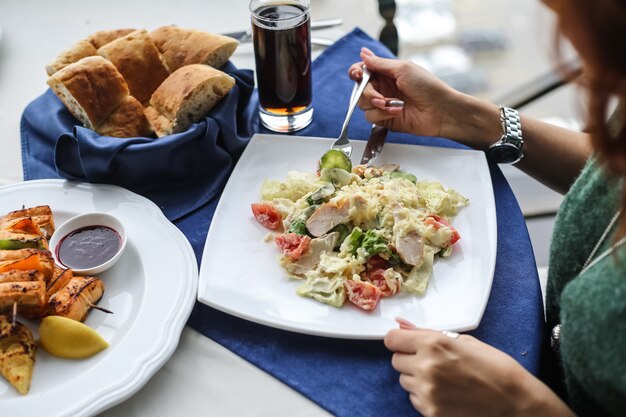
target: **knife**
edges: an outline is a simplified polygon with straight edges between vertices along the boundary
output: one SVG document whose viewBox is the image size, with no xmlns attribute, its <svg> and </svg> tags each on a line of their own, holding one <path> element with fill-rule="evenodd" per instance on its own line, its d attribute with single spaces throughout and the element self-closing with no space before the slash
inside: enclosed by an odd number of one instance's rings
<svg viewBox="0 0 626 417">
<path fill-rule="evenodd" d="M 332 19 L 326 19 L 311 21 L 310 26 L 311 30 L 324 29 L 342 25 L 344 20 L 340 18 L 334 18 Z M 223 36 L 227 36 L 235 39 L 243 43 L 252 41 L 252 34 L 250 29 L 245 31 L 234 32 L 226 33 L 222 33 Z"/>
<path fill-rule="evenodd" d="M 370 165 L 380 154 L 385 143 L 388 132 L 388 129 L 378 125 L 373 124 L 360 164 Z M 385 103 L 385 107 L 404 108 L 404 101 L 397 99 L 387 99 Z"/>
<path fill-rule="evenodd" d="M 364 151 L 360 163 L 362 165 L 370 165 L 378 157 L 382 150 L 385 143 L 388 132 L 388 128 L 374 124 L 371 131 Z"/>
</svg>

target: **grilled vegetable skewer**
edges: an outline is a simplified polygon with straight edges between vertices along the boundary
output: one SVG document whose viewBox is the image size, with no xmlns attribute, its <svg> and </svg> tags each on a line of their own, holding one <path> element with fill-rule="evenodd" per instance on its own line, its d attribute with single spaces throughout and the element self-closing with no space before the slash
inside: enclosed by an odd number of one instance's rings
<svg viewBox="0 0 626 417">
<path fill-rule="evenodd" d="M 32 376 L 35 363 L 36 346 L 31 331 L 22 323 L 13 321 L 9 321 L 7 315 L 0 315 L 0 374 L 19 392 L 24 395 L 28 392 L 31 384 Z"/>
<path fill-rule="evenodd" d="M 89 306 L 94 309 L 98 310 L 107 314 L 114 314 L 114 312 L 112 311 L 99 306 L 98 305 L 90 304 Z"/>
<path fill-rule="evenodd" d="M 100 279 L 93 277 L 72 277 L 63 288 L 50 297 L 48 305 L 48 313 L 51 315 L 57 315 L 67 317 L 79 321 L 84 321 L 92 305 L 96 304 L 102 297 L 104 290 L 104 285 Z"/>
</svg>

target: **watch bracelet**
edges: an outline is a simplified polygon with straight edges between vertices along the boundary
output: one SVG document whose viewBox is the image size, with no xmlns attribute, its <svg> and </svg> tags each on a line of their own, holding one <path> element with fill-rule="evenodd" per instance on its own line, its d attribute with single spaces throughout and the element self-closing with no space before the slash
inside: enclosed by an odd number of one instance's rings
<svg viewBox="0 0 626 417">
<path fill-rule="evenodd" d="M 521 126 L 521 120 L 517 110 L 501 105 L 500 108 L 501 116 L 501 120 L 503 127 L 503 132 L 502 141 L 512 143 L 516 145 L 523 144 L 523 140 Z"/>
</svg>

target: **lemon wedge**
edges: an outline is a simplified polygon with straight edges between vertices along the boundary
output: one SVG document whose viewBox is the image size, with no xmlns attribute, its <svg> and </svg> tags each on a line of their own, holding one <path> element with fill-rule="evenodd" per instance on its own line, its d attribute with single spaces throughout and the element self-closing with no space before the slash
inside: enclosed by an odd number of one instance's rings
<svg viewBox="0 0 626 417">
<path fill-rule="evenodd" d="M 64 358 L 73 359 L 80 359 L 92 356 L 108 347 L 108 343 L 93 329 L 78 321 L 64 317 L 58 316 L 49 316 L 44 318 L 41 322 L 39 330 L 40 342 L 43 348 L 52 355 Z"/>
</svg>

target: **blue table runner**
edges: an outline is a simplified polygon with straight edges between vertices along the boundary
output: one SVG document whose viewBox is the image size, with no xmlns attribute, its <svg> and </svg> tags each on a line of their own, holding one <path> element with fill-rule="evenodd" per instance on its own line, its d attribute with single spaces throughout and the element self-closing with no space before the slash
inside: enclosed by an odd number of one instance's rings
<svg viewBox="0 0 626 417">
<path fill-rule="evenodd" d="M 391 354 L 380 341 L 341 340 L 293 333 L 264 326 L 231 316 L 197 302 L 187 324 L 285 383 L 335 415 L 344 417 L 363 416 L 413 416 L 417 414 L 408 401 L 408 396 L 398 383 L 398 375 L 392 368 L 390 362 Z M 539 373 L 543 334 L 543 307 L 535 262 L 525 223 L 515 197 L 498 167 L 493 164 L 490 168 L 495 197 L 498 226 L 497 258 L 492 289 L 480 326 L 471 334 L 511 355 L 534 375 Z M 359 59 L 359 48 L 366 46 L 381 56 L 392 56 L 388 50 L 357 28 L 329 48 L 313 63 L 314 122 L 298 134 L 306 136 L 338 137 L 352 85 L 347 76 L 347 68 Z M 55 168 L 53 154 L 56 137 L 47 141 L 32 134 L 32 128 L 22 120 L 22 144 L 24 164 L 37 165 L 37 169 L 25 170 L 25 179 L 60 177 Z M 207 234 L 218 199 L 214 199 L 186 215 L 170 217 L 190 241 L 199 263 Z M 387 140 L 391 142 L 459 148 L 464 146 L 445 139 L 420 137 L 392 133 Z M 363 112 L 356 111 L 348 135 L 356 139 L 367 139 L 371 125 L 364 120 Z M 251 110 L 257 105 L 254 94 L 246 103 L 248 120 L 244 123 L 255 131 L 270 133 L 260 127 Z M 35 100 L 55 100 L 45 95 Z M 26 108 L 24 118 L 32 116 Z M 192 203 L 195 197 L 189 194 Z"/>
</svg>

